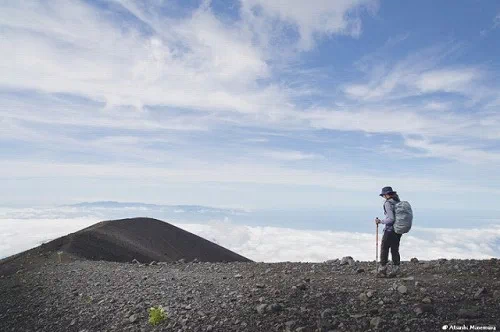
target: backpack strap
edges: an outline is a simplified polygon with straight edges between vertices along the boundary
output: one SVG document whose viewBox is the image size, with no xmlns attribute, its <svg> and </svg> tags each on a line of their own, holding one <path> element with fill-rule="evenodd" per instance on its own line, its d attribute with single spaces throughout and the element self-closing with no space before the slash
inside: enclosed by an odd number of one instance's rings
<svg viewBox="0 0 500 332">
<path fill-rule="evenodd" d="M 386 214 L 387 212 L 385 206 L 385 202 L 389 202 L 391 205 L 393 209 L 394 214 L 395 216 L 395 204 L 392 204 L 394 203 L 389 200 L 392 198 L 388 199 L 384 202 L 383 209 L 384 207 L 384 213 Z"/>
</svg>

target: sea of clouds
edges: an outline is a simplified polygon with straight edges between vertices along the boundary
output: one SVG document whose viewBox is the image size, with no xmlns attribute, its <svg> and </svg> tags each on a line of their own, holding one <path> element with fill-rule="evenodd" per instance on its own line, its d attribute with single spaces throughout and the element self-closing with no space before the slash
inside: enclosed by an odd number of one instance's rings
<svg viewBox="0 0 500 332">
<path fill-rule="evenodd" d="M 0 258 L 12 255 L 39 245 L 45 242 L 81 229 L 103 220 L 140 215 L 160 217 L 179 227 L 223 246 L 255 261 L 270 262 L 290 261 L 319 262 L 349 255 L 358 260 L 375 260 L 375 225 L 372 232 L 297 228 L 282 226 L 245 225 L 240 222 L 239 216 L 251 214 L 247 211 L 216 209 L 194 206 L 156 206 L 138 205 L 132 206 L 82 205 L 51 208 L 40 208 L 22 209 L 4 208 L 0 209 Z M 497 220 L 490 220 L 491 224 L 482 224 L 472 228 L 435 228 L 414 226 L 410 233 L 403 235 L 400 248 L 402 259 L 407 260 L 415 256 L 421 259 L 452 258 L 468 258 L 483 259 L 500 256 L 500 225 Z M 310 218 L 314 219 L 313 211 Z"/>
</svg>

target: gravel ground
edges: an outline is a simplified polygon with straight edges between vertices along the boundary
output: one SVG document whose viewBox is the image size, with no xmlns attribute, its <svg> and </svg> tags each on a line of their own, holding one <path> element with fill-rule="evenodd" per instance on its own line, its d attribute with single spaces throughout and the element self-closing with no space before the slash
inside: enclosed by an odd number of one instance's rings
<svg viewBox="0 0 500 332">
<path fill-rule="evenodd" d="M 98 261 L 76 260 L 58 262 L 55 255 L 46 257 L 31 268 L 22 268 L 13 274 L 0 276 L 0 331 L 225 331 L 440 331 L 443 325 L 467 325 L 496 326 L 500 331 L 500 261 L 496 259 L 484 260 L 445 260 L 402 262 L 403 274 L 396 278 L 374 278 L 375 262 L 358 262 L 351 259 L 334 260 L 323 263 L 179 263 L 159 263 L 152 265 Z M 154 328 L 148 322 L 148 307 L 162 305 L 169 317 Z"/>
</svg>

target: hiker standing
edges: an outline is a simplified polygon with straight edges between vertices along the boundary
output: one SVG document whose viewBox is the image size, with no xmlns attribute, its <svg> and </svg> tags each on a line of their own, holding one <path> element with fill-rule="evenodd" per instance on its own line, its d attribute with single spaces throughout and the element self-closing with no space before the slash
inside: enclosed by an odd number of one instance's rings
<svg viewBox="0 0 500 332">
<path fill-rule="evenodd" d="M 391 255 L 393 266 L 389 276 L 396 276 L 399 271 L 400 262 L 399 245 L 402 234 L 396 233 L 394 229 L 395 215 L 395 206 L 400 200 L 396 191 L 393 191 L 392 187 L 388 186 L 383 188 L 380 195 L 385 199 L 384 206 L 383 204 L 385 217 L 382 221 L 378 217 L 374 220 L 377 225 L 381 223 L 385 225 L 381 242 L 380 265 L 377 275 L 380 277 L 385 277 L 387 272 L 387 268 L 389 249 L 391 250 Z"/>
</svg>

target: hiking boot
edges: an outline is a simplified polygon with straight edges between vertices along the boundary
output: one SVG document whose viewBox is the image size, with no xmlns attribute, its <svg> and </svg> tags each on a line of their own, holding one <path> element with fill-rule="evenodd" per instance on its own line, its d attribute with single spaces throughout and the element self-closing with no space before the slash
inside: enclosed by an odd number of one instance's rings
<svg viewBox="0 0 500 332">
<path fill-rule="evenodd" d="M 383 278 L 387 277 L 387 266 L 381 266 L 378 268 L 377 275 L 375 275 L 379 278 Z"/>
<path fill-rule="evenodd" d="M 394 265 L 391 270 L 391 271 L 389 275 L 389 277 L 395 277 L 399 274 L 400 270 L 400 269 L 399 265 Z"/>
</svg>

